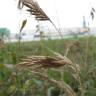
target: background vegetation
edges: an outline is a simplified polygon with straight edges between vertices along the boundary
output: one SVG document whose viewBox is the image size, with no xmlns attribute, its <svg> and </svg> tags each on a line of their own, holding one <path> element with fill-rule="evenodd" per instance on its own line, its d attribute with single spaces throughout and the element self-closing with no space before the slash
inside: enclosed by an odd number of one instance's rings
<svg viewBox="0 0 96 96">
<path fill-rule="evenodd" d="M 47 94 L 52 94 L 48 96 L 50 96 L 91 96 L 96 96 L 96 49 L 95 51 L 96 45 L 96 37 L 94 37 L 90 36 L 90 37 L 75 38 L 56 40 L 43 40 L 42 43 L 42 47 L 40 41 L 24 42 L 22 42 L 20 46 L 21 47 L 19 50 L 18 42 L 16 43 L 7 43 L 1 48 L 0 49 L 0 96 L 47 96 L 49 95 Z M 74 73 L 74 72 L 72 69 L 68 68 L 65 67 L 63 70 L 64 74 L 63 77 L 63 81 L 71 87 L 74 93 L 76 93 L 76 95 L 73 94 L 73 95 L 71 93 L 65 94 L 66 92 L 66 90 L 62 93 L 60 88 L 55 84 L 51 82 L 48 82 L 48 79 L 45 78 L 45 79 L 40 76 L 37 75 L 31 72 L 33 70 L 27 69 L 29 70 L 22 70 L 21 72 L 17 72 L 15 67 L 12 66 L 15 66 L 20 62 L 22 58 L 26 58 L 26 56 L 37 55 L 49 56 L 53 56 L 52 52 L 49 51 L 49 49 L 54 50 L 54 52 L 57 52 L 64 56 L 66 53 L 68 49 L 69 49 L 67 57 L 70 58 L 71 61 L 80 66 L 80 71 L 79 73 Z M 47 71 L 48 78 L 52 79 L 52 78 L 57 81 L 61 80 L 61 75 L 59 71 L 50 69 Z M 80 81 L 78 81 L 79 79 L 74 78 L 74 75 L 77 76 L 77 74 L 80 78 Z M 86 44 L 88 45 L 87 46 L 86 48 Z M 87 40 L 88 44 L 87 43 L 86 42 Z M 62 94 L 64 95 L 59 95 Z"/>
</svg>

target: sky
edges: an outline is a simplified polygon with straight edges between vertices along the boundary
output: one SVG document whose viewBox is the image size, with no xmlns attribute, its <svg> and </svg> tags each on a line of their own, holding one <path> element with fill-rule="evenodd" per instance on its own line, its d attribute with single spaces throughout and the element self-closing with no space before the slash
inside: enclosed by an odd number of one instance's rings
<svg viewBox="0 0 96 96">
<path fill-rule="evenodd" d="M 96 1 L 94 0 L 37 0 L 37 1 L 42 9 L 43 9 L 46 14 L 47 14 L 57 27 L 58 28 L 64 28 L 77 27 L 75 28 L 80 27 L 82 27 L 83 17 L 84 15 L 87 23 L 89 22 L 89 23 L 91 27 L 95 27 L 96 23 L 96 17 L 93 22 L 90 18 L 90 13 L 91 7 L 94 7 L 96 10 L 95 5 L 96 7 Z M 28 20 L 26 21 L 28 21 L 26 26 L 24 30 L 31 30 L 36 28 L 37 21 L 33 18 L 35 17 L 30 15 L 31 14 L 26 13 L 26 11 L 24 10 L 20 10 L 17 8 L 17 4 L 18 0 L 0 0 L 0 28 L 2 27 L 6 27 L 13 33 L 19 32 L 20 27 L 23 20 L 26 19 Z M 41 25 L 43 25 L 47 26 L 51 28 L 53 26 L 49 23 L 51 22 L 47 22 L 43 21 Z"/>
</svg>

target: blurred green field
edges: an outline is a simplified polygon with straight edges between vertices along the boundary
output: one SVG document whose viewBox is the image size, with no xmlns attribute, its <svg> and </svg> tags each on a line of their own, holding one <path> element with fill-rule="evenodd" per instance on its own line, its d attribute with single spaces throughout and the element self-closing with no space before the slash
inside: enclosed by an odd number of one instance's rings
<svg viewBox="0 0 96 96">
<path fill-rule="evenodd" d="M 86 67 L 82 67 L 80 75 L 82 79 L 81 81 L 84 87 L 85 91 L 86 92 L 82 95 L 80 93 L 78 82 L 71 76 L 70 72 L 67 72 L 66 70 L 64 77 L 64 81 L 69 84 L 72 88 L 77 94 L 77 96 L 92 96 L 96 96 L 96 69 L 95 71 L 96 65 L 96 37 L 89 36 L 91 37 L 74 38 L 58 40 L 47 40 L 37 41 L 25 42 L 21 42 L 20 47 L 19 49 L 19 43 L 6 43 L 4 47 L 0 49 L 0 96 L 47 96 L 45 92 L 44 91 L 44 83 L 40 78 L 33 75 L 29 72 L 24 71 L 23 74 L 19 74 L 19 75 L 14 74 L 14 70 L 9 69 L 4 66 L 4 64 L 10 64 L 15 65 L 19 62 L 20 62 L 22 58 L 26 58 L 26 56 L 37 55 L 52 56 L 53 54 L 49 51 L 52 50 L 55 52 L 57 52 L 63 55 L 65 55 L 68 48 L 69 48 L 68 54 L 67 57 L 71 60 L 77 64 L 78 64 L 81 66 L 83 66 L 83 64 L 87 64 L 87 66 Z M 58 87 L 53 84 L 50 83 L 48 86 L 49 90 L 52 86 L 53 90 L 52 92 L 53 92 L 51 96 L 59 96 L 58 93 L 60 91 Z M 56 80 L 60 79 L 60 74 L 57 72 L 52 71 L 54 70 L 49 70 L 48 73 L 49 77 L 55 78 Z M 90 69 L 95 70 L 91 75 L 88 75 L 87 73 Z M 39 83 L 36 81 L 40 81 Z M 64 96 L 66 96 L 65 94 Z"/>
<path fill-rule="evenodd" d="M 21 42 L 20 49 L 19 46 L 18 42 L 16 43 L 6 43 L 4 47 L 5 48 L 0 49 L 0 63 L 9 64 L 13 64 L 19 62 L 20 58 L 21 58 L 32 55 L 52 55 L 50 51 L 48 50 L 52 50 L 59 53 L 63 55 L 65 55 L 66 51 L 66 49 L 70 46 L 71 46 L 70 50 L 68 54 L 68 57 L 72 58 L 70 59 L 72 60 L 78 63 L 78 62 L 80 63 L 84 62 L 85 57 L 86 59 L 86 54 L 88 55 L 88 61 L 85 61 L 89 64 L 90 63 L 95 63 L 96 61 L 96 50 L 95 52 L 96 44 L 96 37 L 89 37 L 88 46 L 88 52 L 86 53 L 86 47 L 87 37 L 85 38 L 81 37 L 83 38 L 73 38 L 69 39 L 57 40 L 49 40 L 37 41 L 25 42 Z"/>
</svg>

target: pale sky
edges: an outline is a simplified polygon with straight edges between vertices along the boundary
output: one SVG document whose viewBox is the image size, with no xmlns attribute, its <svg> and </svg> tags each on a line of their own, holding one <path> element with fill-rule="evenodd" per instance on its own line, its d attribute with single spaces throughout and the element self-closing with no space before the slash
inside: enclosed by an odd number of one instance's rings
<svg viewBox="0 0 96 96">
<path fill-rule="evenodd" d="M 96 10 L 96 1 L 94 0 L 37 0 L 40 6 L 44 11 L 51 19 L 56 25 L 59 28 L 64 28 L 68 27 L 66 28 L 75 27 L 82 27 L 83 16 L 87 17 L 86 18 L 86 21 L 90 23 L 90 26 L 95 27 L 96 23 L 96 16 L 94 21 L 91 21 L 91 19 L 89 19 L 91 7 L 93 6 Z M 37 23 L 35 19 L 34 21 L 34 16 L 30 16 L 30 14 L 29 14 L 24 11 L 22 11 L 18 10 L 17 5 L 17 1 L 19 0 L 0 0 L 0 28 L 2 27 L 6 27 L 10 29 L 12 31 L 10 32 L 15 32 L 15 33 L 19 31 L 20 25 L 22 21 L 22 20 L 27 19 L 28 19 L 28 20 L 27 24 L 25 28 L 26 30 L 30 30 L 34 29 Z M 51 27 L 52 25 L 51 24 L 46 22 L 42 22 L 43 25 L 49 26 Z"/>
</svg>

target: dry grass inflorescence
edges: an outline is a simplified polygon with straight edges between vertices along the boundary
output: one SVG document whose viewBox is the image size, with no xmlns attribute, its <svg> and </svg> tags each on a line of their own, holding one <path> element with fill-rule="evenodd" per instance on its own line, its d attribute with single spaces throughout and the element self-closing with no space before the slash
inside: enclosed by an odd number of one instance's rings
<svg viewBox="0 0 96 96">
<path fill-rule="evenodd" d="M 79 75 L 80 71 L 80 69 L 79 65 L 73 63 L 68 57 L 64 56 L 61 55 L 61 54 L 54 52 L 54 56 L 53 57 L 49 56 L 28 56 L 27 59 L 23 59 L 21 60 L 23 61 L 16 65 L 17 70 L 21 71 L 24 70 L 29 70 L 33 73 L 32 74 L 39 76 L 39 77 L 44 79 L 46 81 L 56 84 L 61 91 L 66 93 L 67 95 L 68 96 L 77 96 L 75 91 L 73 90 L 71 86 L 64 82 L 63 78 L 64 74 L 64 70 L 69 70 L 73 73 L 71 73 L 76 80 L 80 85 L 81 89 L 80 88 L 81 92 L 83 90 L 82 87 L 82 86 Z M 56 80 L 52 78 L 48 77 L 47 70 L 48 72 L 48 69 L 56 70 L 61 73 L 61 78 L 60 80 Z"/>
</svg>

